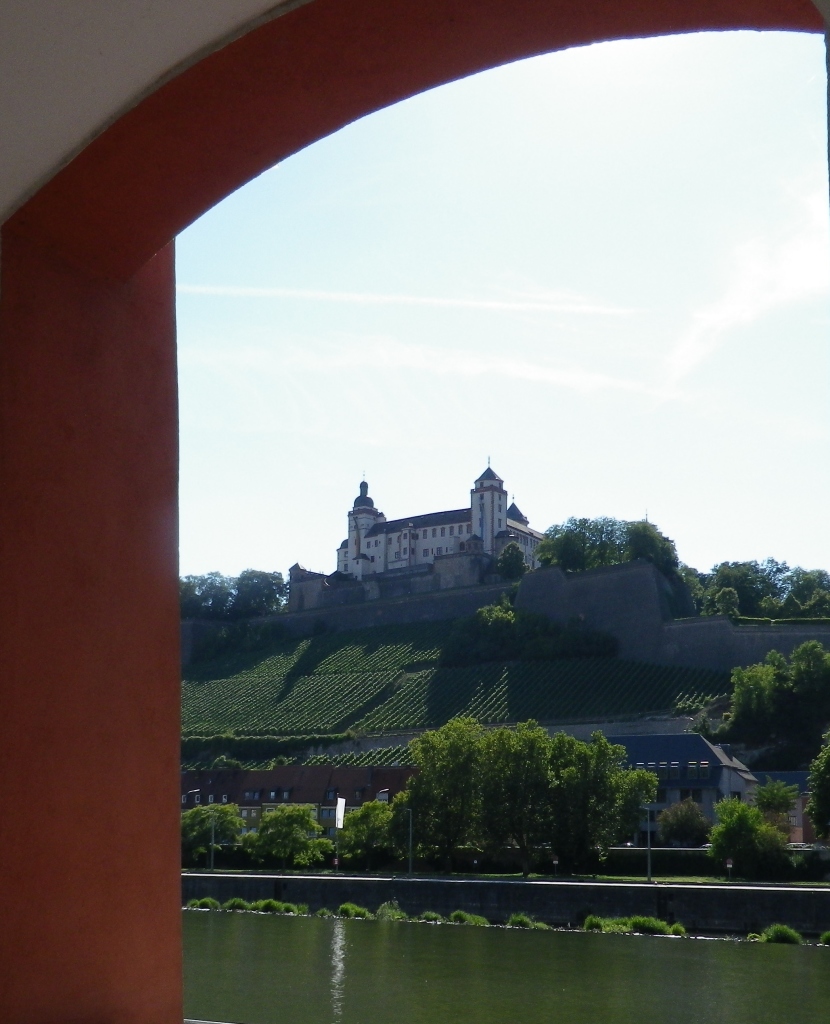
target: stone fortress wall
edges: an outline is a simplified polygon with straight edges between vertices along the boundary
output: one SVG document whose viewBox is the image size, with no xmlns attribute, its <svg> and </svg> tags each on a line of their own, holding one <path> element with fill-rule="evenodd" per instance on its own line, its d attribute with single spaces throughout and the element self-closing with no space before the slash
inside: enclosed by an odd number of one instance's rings
<svg viewBox="0 0 830 1024">
<path fill-rule="evenodd" d="M 523 577 L 514 602 L 517 609 L 542 614 L 561 623 L 577 618 L 590 628 L 607 631 L 620 641 L 620 657 L 649 663 L 724 670 L 761 661 L 772 648 L 788 655 L 800 644 L 813 638 L 830 647 L 830 625 L 735 625 L 723 616 L 674 618 L 671 613 L 685 610 L 665 578 L 649 562 L 639 561 L 567 576 L 557 567 L 537 570 Z M 321 629 L 339 631 L 393 624 L 439 621 L 470 615 L 478 608 L 498 600 L 512 585 L 485 575 L 485 583 L 478 583 L 480 566 L 473 566 L 470 557 L 457 559 L 462 568 L 442 575 L 440 570 L 395 575 L 394 580 L 352 581 L 332 588 L 324 601 L 310 608 L 284 613 L 276 618 L 295 636 L 310 635 Z M 182 625 L 182 663 L 188 664 L 195 641 L 222 624 L 186 622 Z M 320 593 L 318 574 L 310 574 L 316 593 Z"/>
</svg>

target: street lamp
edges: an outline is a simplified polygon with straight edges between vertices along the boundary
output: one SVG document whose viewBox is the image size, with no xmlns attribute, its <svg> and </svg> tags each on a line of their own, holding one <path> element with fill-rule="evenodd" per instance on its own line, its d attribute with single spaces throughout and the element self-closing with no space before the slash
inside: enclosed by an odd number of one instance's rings
<svg viewBox="0 0 830 1024">
<path fill-rule="evenodd" d="M 651 829 L 651 817 L 652 811 L 659 809 L 658 805 L 652 804 L 647 804 L 642 808 L 646 811 L 647 819 L 647 882 L 652 883 L 652 878 Z"/>
<path fill-rule="evenodd" d="M 554 868 L 555 878 L 558 874 L 558 869 L 559 859 L 557 855 L 554 855 L 552 859 L 553 864 Z"/>
</svg>

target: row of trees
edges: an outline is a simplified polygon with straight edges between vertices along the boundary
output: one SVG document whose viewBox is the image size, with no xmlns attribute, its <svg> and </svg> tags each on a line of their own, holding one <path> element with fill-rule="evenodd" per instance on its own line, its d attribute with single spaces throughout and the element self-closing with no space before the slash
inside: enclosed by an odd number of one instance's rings
<svg viewBox="0 0 830 1024">
<path fill-rule="evenodd" d="M 191 575 L 180 578 L 180 610 L 182 619 L 193 618 L 226 621 L 235 621 L 279 613 L 287 599 L 288 587 L 281 573 L 247 569 L 237 577 L 227 576 L 214 572 L 203 575 Z"/>
<path fill-rule="evenodd" d="M 808 641 L 795 649 L 789 659 L 777 651 L 771 651 L 761 663 L 733 670 L 731 706 L 718 738 L 733 740 L 755 746 L 772 746 L 778 748 L 778 759 L 804 766 L 819 750 L 824 732 L 830 724 L 830 653 L 817 641 Z"/>
<path fill-rule="evenodd" d="M 610 744 L 599 732 L 586 744 L 562 733 L 552 737 L 532 720 L 511 728 L 484 730 L 475 719 L 458 718 L 411 741 L 410 748 L 418 771 L 390 807 L 390 836 L 400 846 L 411 809 L 417 852 L 451 869 L 457 849 L 470 846 L 499 852 L 506 846 L 514 847 L 526 875 L 534 859 L 556 854 L 568 869 L 582 870 L 616 841 L 636 831 L 642 805 L 654 798 L 657 783 L 654 774 L 626 767 L 624 747 Z"/>
<path fill-rule="evenodd" d="M 557 855 L 565 870 L 583 870 L 607 853 L 610 846 L 637 830 L 642 805 L 654 799 L 657 781 L 653 773 L 627 768 L 624 747 L 610 744 L 599 732 L 586 744 L 562 733 L 552 737 L 532 720 L 510 728 L 486 730 L 474 719 L 458 718 L 411 741 L 412 756 L 418 771 L 390 804 L 373 801 L 347 815 L 339 841 L 343 858 L 357 866 L 372 868 L 385 858 L 406 856 L 411 812 L 415 853 L 451 870 L 457 850 L 471 847 L 500 854 L 506 846 L 514 848 L 526 875 L 534 861 Z M 334 851 L 308 807 L 287 805 L 262 815 L 257 832 L 241 836 L 241 845 L 252 860 L 286 867 L 305 866 L 323 861 Z M 208 855 L 212 833 L 216 846 L 239 844 L 243 822 L 235 805 L 197 807 L 181 815 L 184 858 L 193 863 Z"/>
<path fill-rule="evenodd" d="M 830 573 L 824 570 L 808 570 L 769 558 L 762 561 L 723 562 L 713 567 L 710 572 L 701 572 L 680 562 L 674 542 L 662 534 L 656 526 L 644 521 L 623 521 L 608 517 L 595 518 L 573 518 L 549 528 L 535 552 L 542 565 L 558 565 L 566 571 L 579 571 L 641 559 L 649 560 L 672 582 L 679 578 L 687 584 L 697 611 L 705 614 L 773 618 L 813 618 L 830 616 Z"/>
</svg>

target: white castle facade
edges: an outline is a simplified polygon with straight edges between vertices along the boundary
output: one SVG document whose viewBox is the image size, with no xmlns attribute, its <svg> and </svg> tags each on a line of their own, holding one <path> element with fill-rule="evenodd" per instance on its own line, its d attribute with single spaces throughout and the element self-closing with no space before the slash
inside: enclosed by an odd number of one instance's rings
<svg viewBox="0 0 830 1024">
<path fill-rule="evenodd" d="M 507 544 L 513 542 L 519 545 L 529 568 L 537 568 L 536 548 L 543 535 L 529 527 L 528 522 L 514 502 L 508 505 L 508 495 L 501 478 L 488 466 L 471 488 L 469 507 L 389 520 L 377 509 L 368 494 L 368 484 L 364 481 L 348 515 L 348 537 L 343 540 L 337 552 L 336 572 L 355 580 L 365 580 L 373 576 L 434 564 L 435 560 L 461 554 L 483 554 L 496 559 Z"/>
</svg>

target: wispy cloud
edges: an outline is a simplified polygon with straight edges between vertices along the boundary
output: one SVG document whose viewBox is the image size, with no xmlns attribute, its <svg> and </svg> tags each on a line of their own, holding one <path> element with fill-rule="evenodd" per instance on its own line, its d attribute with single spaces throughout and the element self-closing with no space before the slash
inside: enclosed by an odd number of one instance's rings
<svg viewBox="0 0 830 1024">
<path fill-rule="evenodd" d="M 775 238 L 756 237 L 737 247 L 732 258 L 732 273 L 720 298 L 698 311 L 669 356 L 667 366 L 668 384 L 676 385 L 728 341 L 732 330 L 751 323 L 778 308 L 817 296 L 830 290 L 830 243 L 828 239 L 826 185 L 800 198 L 801 215 L 798 227 L 789 234 Z"/>
<path fill-rule="evenodd" d="M 395 371 L 423 372 L 432 376 L 452 377 L 462 380 L 491 377 L 495 380 L 510 379 L 558 387 L 588 395 L 604 391 L 630 392 L 661 399 L 667 395 L 641 382 L 576 366 L 559 366 L 517 355 L 484 354 L 471 350 L 450 350 L 419 344 L 404 343 L 396 339 L 376 336 L 336 345 L 283 344 L 277 349 L 246 345 L 222 352 L 189 348 L 183 359 L 191 365 L 209 365 L 217 370 L 224 366 L 230 373 L 251 372 L 268 377 L 290 373 L 293 379 L 309 374 L 322 375 L 356 371 L 388 374 Z"/>
<path fill-rule="evenodd" d="M 377 293 L 328 291 L 324 290 L 266 287 L 178 284 L 177 290 L 179 294 L 240 298 L 281 299 L 366 305 L 390 305 L 469 309 L 508 312 L 541 312 L 614 316 L 627 316 L 636 311 L 631 308 L 605 305 L 575 298 L 553 298 L 533 297 L 513 299 L 474 299 Z"/>
</svg>

